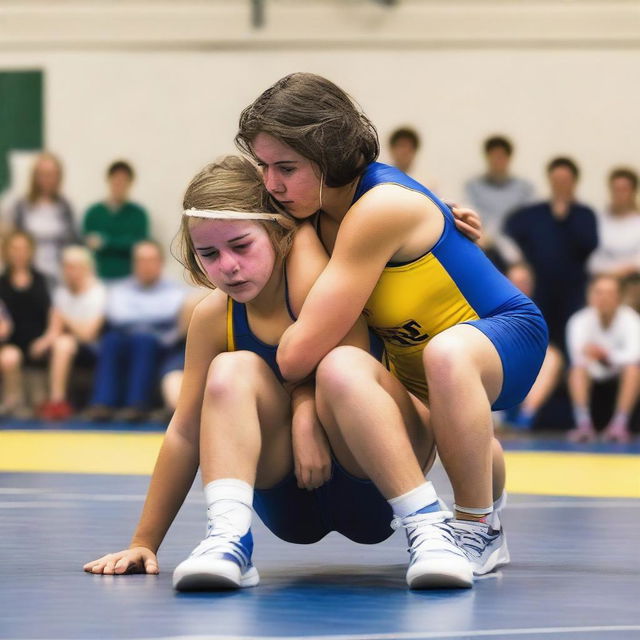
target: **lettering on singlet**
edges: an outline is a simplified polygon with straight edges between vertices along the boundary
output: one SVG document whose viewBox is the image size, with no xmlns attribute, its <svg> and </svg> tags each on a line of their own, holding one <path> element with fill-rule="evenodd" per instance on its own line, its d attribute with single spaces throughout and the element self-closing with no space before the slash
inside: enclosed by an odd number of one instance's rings
<svg viewBox="0 0 640 640">
<path fill-rule="evenodd" d="M 387 342 L 401 346 L 414 346 L 419 345 L 425 342 L 429 339 L 429 335 L 424 332 L 420 323 L 415 320 L 408 320 L 401 325 L 393 327 L 387 327 L 383 328 L 377 327 L 372 327 L 373 331 L 382 339 Z"/>
</svg>

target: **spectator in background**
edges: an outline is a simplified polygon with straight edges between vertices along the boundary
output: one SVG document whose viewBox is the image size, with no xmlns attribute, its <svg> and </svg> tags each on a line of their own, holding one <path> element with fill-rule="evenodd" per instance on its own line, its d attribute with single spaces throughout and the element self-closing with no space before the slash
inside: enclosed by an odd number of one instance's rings
<svg viewBox="0 0 640 640">
<path fill-rule="evenodd" d="M 54 291 L 53 300 L 52 320 L 55 336 L 52 346 L 49 367 L 49 399 L 39 410 L 40 417 L 46 420 L 63 420 L 72 415 L 73 410 L 67 399 L 67 391 L 70 372 L 74 365 L 86 366 L 95 364 L 97 349 L 97 340 L 103 324 L 106 305 L 106 288 L 95 276 L 95 269 L 92 256 L 86 247 L 72 246 L 63 250 L 62 261 L 63 284 Z"/>
<path fill-rule="evenodd" d="M 482 247 L 499 268 L 504 271 L 507 265 L 519 261 L 521 257 L 520 251 L 510 238 L 504 236 L 503 227 L 508 214 L 532 202 L 534 194 L 533 186 L 529 182 L 510 173 L 510 166 L 513 154 L 513 146 L 510 140 L 503 136 L 498 135 L 488 138 L 484 143 L 484 151 L 486 170 L 484 174 L 468 181 L 465 186 L 465 193 L 470 205 L 478 211 L 483 222 L 484 234 L 482 241 Z"/>
<path fill-rule="evenodd" d="M 148 240 L 135 244 L 133 254 L 133 276 L 114 285 L 109 291 L 106 310 L 107 330 L 100 342 L 92 402 L 88 415 L 93 420 L 101 421 L 115 418 L 125 421 L 136 422 L 145 418 L 159 381 L 158 372 L 163 370 L 164 363 L 174 357 L 181 344 L 179 317 L 184 304 L 186 292 L 185 288 L 163 276 L 164 258 L 162 248 L 155 242 Z M 115 409 L 123 407 L 122 411 L 115 414 Z"/>
<path fill-rule="evenodd" d="M 506 220 L 505 231 L 518 245 L 526 260 L 531 266 L 535 275 L 534 300 L 542 311 L 549 327 L 550 342 L 564 351 L 566 324 L 570 316 L 584 306 L 587 277 L 586 262 L 598 243 L 595 214 L 592 209 L 576 201 L 575 194 L 579 173 L 577 165 L 569 158 L 557 157 L 548 164 L 547 171 L 551 193 L 551 200 L 527 206 L 511 214 Z"/>
<path fill-rule="evenodd" d="M 545 358 L 537 378 L 529 393 L 521 404 L 505 412 L 505 421 L 515 428 L 524 429 L 530 429 L 539 410 L 546 402 L 557 387 L 561 379 L 564 367 L 564 357 L 558 348 L 549 343 L 546 351 Z M 523 262 L 509 266 L 506 276 L 528 297 L 532 297 L 534 286 L 534 276 L 530 266 Z"/>
<path fill-rule="evenodd" d="M 595 277 L 589 285 L 588 306 L 574 314 L 567 325 L 567 341 L 571 365 L 569 377 L 569 385 L 576 427 L 567 435 L 570 440 L 576 442 L 590 442 L 597 438 L 591 408 L 595 412 L 598 407 L 598 395 L 609 396 L 608 413 L 611 417 L 602 435 L 604 440 L 626 443 L 630 440 L 629 419 L 638 398 L 638 385 L 640 381 L 640 316 L 632 308 L 622 305 L 621 283 L 615 276 L 601 275 Z"/>
<path fill-rule="evenodd" d="M 638 208 L 638 175 L 632 170 L 625 168 L 613 169 L 609 177 L 610 202 L 604 213 L 598 216 L 598 229 L 599 245 L 590 258 L 588 266 L 591 274 L 609 273 L 624 278 L 640 273 L 640 212 Z"/>
<path fill-rule="evenodd" d="M 389 141 L 389 150 L 391 158 L 391 164 L 407 174 L 411 174 L 414 166 L 415 158 L 420 146 L 420 139 L 418 134 L 414 129 L 407 127 L 403 127 L 394 130 L 391 135 Z"/>
<path fill-rule="evenodd" d="M 107 171 L 108 195 L 106 201 L 97 203 L 90 207 L 85 214 L 83 228 L 86 244 L 94 253 L 99 277 L 107 281 L 112 281 L 130 276 L 131 272 L 132 248 L 138 242 L 148 237 L 148 216 L 145 210 L 139 205 L 129 201 L 129 195 L 134 178 L 134 172 L 131 166 L 123 161 L 117 161 L 110 165 Z"/>
<path fill-rule="evenodd" d="M 66 246 L 79 241 L 70 204 L 60 193 L 63 173 L 60 161 L 52 153 L 42 153 L 36 158 L 31 175 L 29 192 L 26 197 L 16 203 L 13 213 L 13 224 L 19 230 L 28 232 L 35 240 L 35 253 L 34 262 L 35 268 L 49 279 L 49 284 L 54 284 L 59 280 L 61 251 Z"/>
<path fill-rule="evenodd" d="M 0 366 L 3 382 L 3 413 L 14 414 L 24 412 L 23 364 L 41 366 L 46 363 L 46 358 L 54 338 L 53 327 L 50 321 L 50 299 L 45 277 L 33 267 L 35 243 L 31 235 L 23 231 L 15 230 L 5 237 L 2 248 L 5 270 L 0 277 L 0 299 L 4 304 L 12 321 L 12 329 L 6 341 L 0 348 Z"/>
</svg>

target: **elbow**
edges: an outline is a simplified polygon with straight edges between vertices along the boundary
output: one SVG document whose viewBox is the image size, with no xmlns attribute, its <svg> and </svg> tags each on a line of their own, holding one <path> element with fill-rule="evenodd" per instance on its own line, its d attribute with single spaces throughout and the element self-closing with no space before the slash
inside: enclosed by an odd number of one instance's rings
<svg viewBox="0 0 640 640">
<path fill-rule="evenodd" d="M 300 349 L 293 349 L 289 346 L 281 344 L 278 349 L 276 358 L 279 370 L 283 378 L 290 382 L 297 382 L 307 377 L 313 371 L 314 366 L 308 357 L 303 356 L 306 350 Z"/>
</svg>

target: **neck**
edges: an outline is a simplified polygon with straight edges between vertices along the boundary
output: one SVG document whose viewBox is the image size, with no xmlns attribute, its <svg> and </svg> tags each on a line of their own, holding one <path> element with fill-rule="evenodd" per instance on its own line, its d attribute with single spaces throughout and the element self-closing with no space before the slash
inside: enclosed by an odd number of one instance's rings
<svg viewBox="0 0 640 640">
<path fill-rule="evenodd" d="M 499 182 L 504 182 L 508 180 L 509 176 L 508 172 L 504 171 L 492 171 L 490 170 L 487 174 L 488 179 L 491 181 L 501 183 Z"/>
<path fill-rule="evenodd" d="M 635 213 L 635 207 L 633 203 L 629 204 L 613 204 L 609 207 L 612 214 L 622 217 L 629 214 Z"/>
<path fill-rule="evenodd" d="M 285 287 L 283 264 L 282 259 L 277 259 L 274 264 L 272 273 L 268 281 L 258 295 L 250 301 L 246 303 L 246 306 L 258 315 L 265 316 L 270 314 L 275 308 L 279 308 L 279 305 L 275 305 L 274 301 L 283 300 Z"/>
<path fill-rule="evenodd" d="M 344 217 L 351 206 L 357 187 L 359 178 L 350 183 L 342 187 L 332 188 L 324 188 L 322 207 L 322 211 L 329 217 L 337 222 L 341 222 Z"/>
<path fill-rule="evenodd" d="M 599 312 L 600 320 L 602 325 L 606 327 L 608 327 L 611 323 L 612 322 L 616 312 L 616 310 L 612 310 L 614 311 L 606 312 Z"/>
<path fill-rule="evenodd" d="M 120 208 L 126 201 L 126 199 L 115 198 L 113 197 L 108 197 L 107 202 L 108 206 L 115 209 Z"/>
</svg>

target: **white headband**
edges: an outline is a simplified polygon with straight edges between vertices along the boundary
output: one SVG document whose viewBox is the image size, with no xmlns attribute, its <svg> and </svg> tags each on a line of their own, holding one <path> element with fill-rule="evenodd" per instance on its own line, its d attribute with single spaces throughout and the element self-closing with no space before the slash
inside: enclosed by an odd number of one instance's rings
<svg viewBox="0 0 640 640">
<path fill-rule="evenodd" d="M 183 214 L 192 217 L 211 219 L 228 220 L 269 220 L 277 222 L 285 216 L 279 214 L 275 214 L 258 212 L 244 212 L 221 210 L 200 210 L 193 208 L 183 211 Z"/>
</svg>

